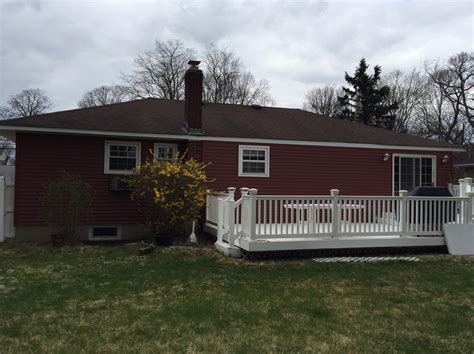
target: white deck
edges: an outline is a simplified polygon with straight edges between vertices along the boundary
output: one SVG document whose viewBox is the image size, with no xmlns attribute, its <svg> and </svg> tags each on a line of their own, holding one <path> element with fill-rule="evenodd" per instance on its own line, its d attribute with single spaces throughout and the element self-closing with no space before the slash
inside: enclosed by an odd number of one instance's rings
<svg viewBox="0 0 474 354">
<path fill-rule="evenodd" d="M 228 195 L 208 195 L 205 231 L 217 236 L 216 247 L 226 254 L 239 257 L 242 251 L 251 252 L 332 249 L 442 246 L 446 245 L 443 233 L 444 224 L 467 224 L 473 222 L 474 196 L 456 197 L 408 197 L 406 191 L 401 191 L 399 196 L 339 196 L 338 190 L 331 190 L 331 196 L 257 196 L 257 190 L 242 191 L 242 198 L 235 202 L 233 195 L 234 189 L 230 187 Z"/>
</svg>

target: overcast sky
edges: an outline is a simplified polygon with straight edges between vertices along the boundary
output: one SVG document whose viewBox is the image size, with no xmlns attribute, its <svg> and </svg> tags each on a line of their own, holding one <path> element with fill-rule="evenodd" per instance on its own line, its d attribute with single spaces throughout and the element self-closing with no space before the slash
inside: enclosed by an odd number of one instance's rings
<svg viewBox="0 0 474 354">
<path fill-rule="evenodd" d="M 85 1 L 44 1 L 40 0 L 20 1 L 0 0 L 0 105 L 4 105 L 9 96 L 27 88 L 42 88 L 54 102 L 54 110 L 76 108 L 78 101 L 86 91 L 103 84 L 120 83 L 120 75 L 131 71 L 135 55 L 153 47 L 154 40 L 180 39 L 188 46 L 200 50 L 211 43 L 233 49 L 257 78 L 268 79 L 277 106 L 301 107 L 306 92 L 313 86 L 343 82 L 344 71 L 352 72 L 363 55 L 371 65 L 379 64 L 385 73 L 397 68 L 405 70 L 422 65 L 424 61 L 447 57 L 457 52 L 473 50 L 474 27 L 473 6 L 471 1 L 390 1 L 352 2 L 294 1 L 290 3 L 277 1 L 195 1 L 191 2 L 159 1 L 109 1 L 105 0 Z"/>
</svg>

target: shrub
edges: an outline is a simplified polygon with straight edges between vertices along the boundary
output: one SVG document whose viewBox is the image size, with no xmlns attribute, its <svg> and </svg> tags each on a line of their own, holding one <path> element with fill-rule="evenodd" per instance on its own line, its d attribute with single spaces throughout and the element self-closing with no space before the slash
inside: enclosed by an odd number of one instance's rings
<svg viewBox="0 0 474 354">
<path fill-rule="evenodd" d="M 93 199 L 93 189 L 89 184 L 82 181 L 79 176 L 63 172 L 61 176 L 55 179 L 50 180 L 44 185 L 44 189 L 40 198 L 42 207 L 42 216 L 45 220 L 55 232 L 52 236 L 54 245 L 74 244 L 77 240 L 77 228 L 80 223 L 85 223 L 90 210 Z"/>
<path fill-rule="evenodd" d="M 139 207 L 146 217 L 146 223 L 154 233 L 176 232 L 177 228 L 192 220 L 198 220 L 206 199 L 206 185 L 209 181 L 205 171 L 208 164 L 191 159 L 185 159 L 184 155 L 179 155 L 173 160 L 158 160 L 148 161 L 134 171 L 134 173 L 127 179 L 132 189 L 131 196 L 132 200 L 138 201 Z"/>
</svg>

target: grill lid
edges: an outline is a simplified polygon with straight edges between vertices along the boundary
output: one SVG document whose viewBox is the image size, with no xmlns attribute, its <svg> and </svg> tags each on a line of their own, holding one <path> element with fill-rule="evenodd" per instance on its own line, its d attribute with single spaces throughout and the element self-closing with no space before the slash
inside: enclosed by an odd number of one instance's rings
<svg viewBox="0 0 474 354">
<path fill-rule="evenodd" d="M 408 196 L 431 196 L 448 197 L 452 197 L 452 195 L 447 187 L 416 187 L 408 193 Z"/>
</svg>

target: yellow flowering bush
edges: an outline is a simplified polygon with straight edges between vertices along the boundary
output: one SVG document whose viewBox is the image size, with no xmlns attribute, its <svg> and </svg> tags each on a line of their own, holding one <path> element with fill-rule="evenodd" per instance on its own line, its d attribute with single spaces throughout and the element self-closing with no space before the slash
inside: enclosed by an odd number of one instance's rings
<svg viewBox="0 0 474 354">
<path fill-rule="evenodd" d="M 174 160 L 157 160 L 149 161 L 137 168 L 128 180 L 132 190 L 131 195 L 132 200 L 136 200 L 140 208 L 145 214 L 147 223 L 155 233 L 165 233 L 176 230 L 178 226 L 193 220 L 198 220 L 206 200 L 206 186 L 209 180 L 204 170 L 209 164 L 190 159 L 185 159 L 185 155 L 178 155 Z"/>
</svg>

